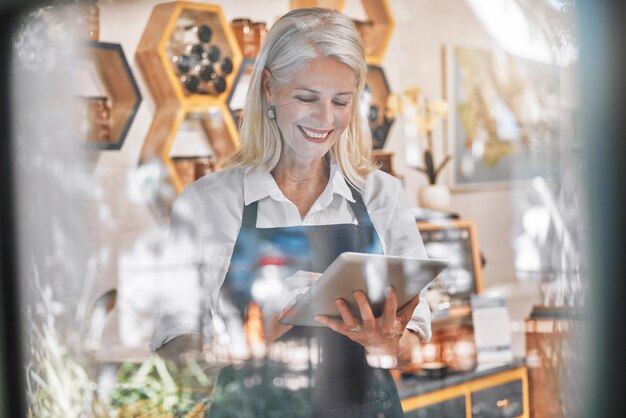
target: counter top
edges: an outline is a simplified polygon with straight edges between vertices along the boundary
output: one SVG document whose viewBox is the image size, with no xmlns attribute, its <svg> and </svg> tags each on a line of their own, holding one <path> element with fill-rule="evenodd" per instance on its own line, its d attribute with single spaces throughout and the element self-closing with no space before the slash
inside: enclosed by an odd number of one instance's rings
<svg viewBox="0 0 626 418">
<path fill-rule="evenodd" d="M 397 387 L 400 399 L 405 399 L 435 391 L 474 380 L 492 375 L 501 372 L 514 369 L 525 365 L 524 359 L 517 359 L 509 363 L 498 365 L 479 366 L 475 370 L 467 372 L 450 372 L 441 377 L 433 377 L 421 376 L 416 374 L 404 375 L 397 383 Z"/>
</svg>

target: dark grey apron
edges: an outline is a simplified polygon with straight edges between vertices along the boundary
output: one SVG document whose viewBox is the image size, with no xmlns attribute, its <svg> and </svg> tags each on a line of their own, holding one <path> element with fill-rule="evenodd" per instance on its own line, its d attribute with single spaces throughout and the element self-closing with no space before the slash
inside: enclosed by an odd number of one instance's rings
<svg viewBox="0 0 626 418">
<path fill-rule="evenodd" d="M 210 412 L 210 418 L 235 417 L 314 417 L 325 418 L 404 417 L 393 379 L 387 370 L 368 367 L 364 347 L 325 327 L 294 327 L 278 341 L 298 340 L 310 345 L 315 340 L 319 361 L 303 371 L 292 371 L 284 364 L 267 359 L 249 361 L 242 365 L 228 366 L 220 372 Z M 270 246 L 282 248 L 282 254 L 300 261 L 298 269 L 322 273 L 341 253 L 349 251 L 356 252 L 383 253 L 379 239 L 360 194 L 354 188 L 352 192 L 355 202 L 350 204 L 359 224 L 350 224 L 265 228 L 256 228 L 258 201 L 244 207 L 241 229 L 236 241 L 228 272 L 220 292 L 220 297 L 227 300 L 245 317 L 248 304 L 251 299 L 250 286 L 262 249 Z M 287 388 L 283 383 L 289 379 L 300 379 L 304 386 Z"/>
</svg>

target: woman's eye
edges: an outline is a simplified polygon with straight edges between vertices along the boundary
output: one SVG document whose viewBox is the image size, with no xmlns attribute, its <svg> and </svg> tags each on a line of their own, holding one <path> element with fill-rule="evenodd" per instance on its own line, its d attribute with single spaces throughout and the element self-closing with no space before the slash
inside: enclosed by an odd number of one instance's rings
<svg viewBox="0 0 626 418">
<path fill-rule="evenodd" d="M 317 99 L 310 97 L 295 97 L 300 101 L 306 103 L 311 103 L 315 101 Z"/>
<path fill-rule="evenodd" d="M 339 107 L 347 107 L 349 104 L 349 102 L 341 102 L 335 101 L 334 104 Z"/>
</svg>

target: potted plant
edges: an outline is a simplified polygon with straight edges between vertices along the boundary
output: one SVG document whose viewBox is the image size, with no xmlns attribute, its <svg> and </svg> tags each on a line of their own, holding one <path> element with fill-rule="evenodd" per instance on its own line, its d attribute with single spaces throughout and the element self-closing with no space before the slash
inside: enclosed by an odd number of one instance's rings
<svg viewBox="0 0 626 418">
<path fill-rule="evenodd" d="M 433 130 L 436 124 L 439 119 L 445 119 L 447 115 L 447 104 L 441 100 L 430 103 L 425 98 L 423 106 L 418 107 L 418 115 L 417 122 L 419 135 L 426 137 L 426 146 L 423 152 L 423 167 L 415 167 L 415 169 L 425 174 L 429 183 L 421 188 L 419 192 L 419 199 L 421 206 L 431 209 L 438 210 L 447 210 L 450 204 L 450 192 L 446 185 L 437 183 L 438 176 L 452 158 L 450 154 L 446 155 L 439 163 L 435 162 L 433 147 Z"/>
<path fill-rule="evenodd" d="M 419 202 L 422 207 L 435 210 L 446 210 L 450 203 L 450 192 L 446 185 L 437 183 L 438 177 L 451 159 L 452 155 L 448 154 L 439 162 L 435 160 L 433 142 L 433 132 L 439 121 L 446 118 L 448 109 L 446 101 L 436 100 L 431 102 L 421 94 L 419 88 L 413 87 L 403 91 L 400 95 L 393 95 L 387 107 L 404 116 L 405 122 L 412 125 L 412 131 L 416 130 L 418 140 L 425 138 L 425 144 L 422 148 L 422 166 L 410 165 L 410 167 L 415 169 L 427 176 L 428 184 L 419 189 Z"/>
</svg>

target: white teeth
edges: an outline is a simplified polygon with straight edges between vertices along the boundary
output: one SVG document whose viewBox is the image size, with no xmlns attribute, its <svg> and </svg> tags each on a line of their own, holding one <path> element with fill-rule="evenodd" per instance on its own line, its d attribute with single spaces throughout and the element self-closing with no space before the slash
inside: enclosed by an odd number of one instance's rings
<svg viewBox="0 0 626 418">
<path fill-rule="evenodd" d="M 328 134 L 330 132 L 326 132 L 322 134 L 316 133 L 309 130 L 303 127 L 302 128 L 302 129 L 306 135 L 316 139 L 321 139 L 325 138 Z"/>
</svg>

